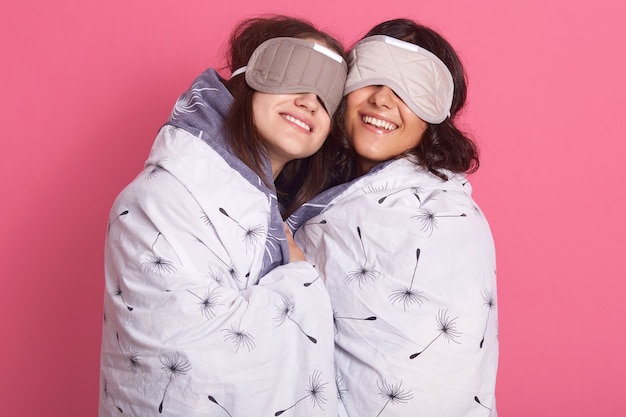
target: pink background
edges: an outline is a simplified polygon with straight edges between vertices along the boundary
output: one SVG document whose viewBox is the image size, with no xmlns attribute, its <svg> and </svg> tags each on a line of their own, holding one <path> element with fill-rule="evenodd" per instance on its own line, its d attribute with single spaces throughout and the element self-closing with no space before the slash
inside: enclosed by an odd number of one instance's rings
<svg viewBox="0 0 626 417">
<path fill-rule="evenodd" d="M 464 119 L 482 148 L 482 169 L 472 177 L 476 198 L 490 219 L 498 250 L 501 361 L 498 384 L 500 415 L 507 417 L 626 415 L 623 384 L 626 377 L 625 265 L 626 206 L 624 202 L 626 138 L 623 127 L 626 91 L 626 3 L 620 0 L 592 1 L 413 0 L 345 1 L 229 0 L 216 7 L 210 0 L 27 0 L 19 2 L 1 1 L 0 6 L 0 125 L 4 130 L 0 144 L 0 244 L 1 270 L 0 335 L 0 413 L 4 416 L 96 416 L 103 282 L 103 243 L 109 208 L 116 194 L 141 168 L 157 130 L 166 119 L 176 98 L 204 68 L 221 64 L 219 50 L 235 21 L 252 14 L 271 11 L 306 16 L 351 44 L 377 21 L 399 16 L 413 17 L 440 30 L 460 51 L 470 76 L 469 106 Z"/>
</svg>

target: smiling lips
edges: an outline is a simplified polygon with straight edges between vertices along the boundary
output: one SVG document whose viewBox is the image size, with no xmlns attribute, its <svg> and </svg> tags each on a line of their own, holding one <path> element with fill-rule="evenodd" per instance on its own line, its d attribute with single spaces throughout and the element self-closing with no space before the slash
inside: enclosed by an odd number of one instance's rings
<svg viewBox="0 0 626 417">
<path fill-rule="evenodd" d="M 396 130 L 398 126 L 396 124 L 370 116 L 363 116 L 362 121 L 367 124 L 389 131 Z M 290 115 L 282 114 L 282 116 L 287 120 L 308 131 L 311 131 L 311 126 L 306 123 L 305 122 Z"/>
<path fill-rule="evenodd" d="M 303 121 L 292 116 L 286 114 L 282 114 L 282 117 L 289 121 L 306 130 L 310 132 L 312 130 L 310 125 L 309 125 Z"/>
<path fill-rule="evenodd" d="M 398 128 L 396 124 L 370 116 L 363 116 L 362 115 L 361 120 L 366 124 L 372 125 L 376 127 L 381 128 L 388 131 L 392 131 Z"/>
</svg>

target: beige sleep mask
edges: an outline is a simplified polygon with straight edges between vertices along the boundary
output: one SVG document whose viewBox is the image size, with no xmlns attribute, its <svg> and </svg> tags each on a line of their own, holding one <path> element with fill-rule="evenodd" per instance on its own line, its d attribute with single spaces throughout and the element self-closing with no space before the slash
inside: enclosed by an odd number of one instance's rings
<svg viewBox="0 0 626 417">
<path fill-rule="evenodd" d="M 390 87 L 418 117 L 429 123 L 438 124 L 444 121 L 450 114 L 454 88 L 453 78 L 449 70 L 443 62 L 432 53 L 414 44 L 383 35 L 375 35 L 363 39 L 356 44 L 349 55 L 349 73 L 344 91 L 345 95 L 360 88 L 373 85 L 384 85 Z"/>
</svg>

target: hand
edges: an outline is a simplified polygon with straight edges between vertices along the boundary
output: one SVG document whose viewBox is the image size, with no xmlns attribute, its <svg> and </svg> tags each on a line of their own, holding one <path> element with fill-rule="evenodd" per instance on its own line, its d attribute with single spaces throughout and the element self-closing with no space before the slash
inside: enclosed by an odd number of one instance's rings
<svg viewBox="0 0 626 417">
<path fill-rule="evenodd" d="M 293 236 L 289 228 L 285 222 L 284 224 L 285 234 L 286 234 L 289 251 L 289 262 L 306 261 L 305 255 L 301 249 L 297 245 L 294 240 Z"/>
</svg>

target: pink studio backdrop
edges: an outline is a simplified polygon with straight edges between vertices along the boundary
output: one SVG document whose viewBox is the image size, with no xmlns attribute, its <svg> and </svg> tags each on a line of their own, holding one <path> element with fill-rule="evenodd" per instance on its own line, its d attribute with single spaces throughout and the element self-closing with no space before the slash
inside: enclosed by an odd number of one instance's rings
<svg viewBox="0 0 626 417">
<path fill-rule="evenodd" d="M 626 147 L 624 128 L 626 4 L 620 0 L 584 2 L 532 0 L 432 1 L 387 0 L 374 2 L 321 0 L 306 3 L 281 0 L 232 0 L 218 5 L 208 0 L 113 0 L 102 2 L 83 0 L 34 0 L 19 2 L 0 2 L 0 43 L 3 62 L 0 66 L 0 122 L 4 131 L 0 144 L 0 254 L 1 258 L 0 355 L 3 359 L 0 383 L 0 413 L 4 416 L 95 416 L 99 386 L 98 376 L 103 284 L 103 243 L 109 208 L 116 194 L 140 169 L 156 134 L 178 96 L 205 67 L 221 65 L 220 48 L 235 21 L 256 13 L 277 12 L 306 16 L 350 44 L 375 23 L 393 17 L 413 17 L 440 30 L 461 52 L 470 76 L 469 105 L 464 120 L 482 148 L 482 168 L 472 178 L 476 198 L 490 219 L 498 250 L 501 361 L 498 384 L 499 413 L 505 417 L 626 415 L 623 387 L 626 371 L 624 236 L 626 232 L 625 175 L 622 168 Z"/>
</svg>

